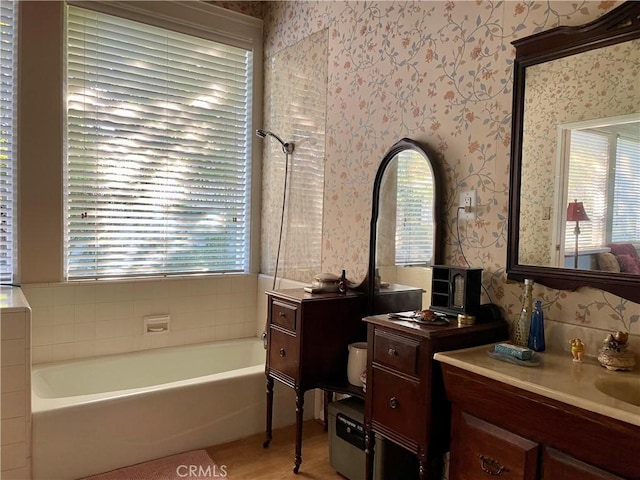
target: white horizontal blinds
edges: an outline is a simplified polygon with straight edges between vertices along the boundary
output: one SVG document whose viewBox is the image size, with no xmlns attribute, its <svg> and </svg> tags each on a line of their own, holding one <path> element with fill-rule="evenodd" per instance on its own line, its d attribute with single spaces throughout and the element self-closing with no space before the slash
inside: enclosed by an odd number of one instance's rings
<svg viewBox="0 0 640 480">
<path fill-rule="evenodd" d="M 636 140 L 619 137 L 616 143 L 615 184 L 615 199 L 613 205 L 612 236 L 610 241 L 615 242 L 633 243 L 640 247 L 640 185 L 637 180 L 640 176 L 640 143 Z"/>
<path fill-rule="evenodd" d="M 66 272 L 69 279 L 206 272 L 244 271 L 248 263 L 249 188 L 250 184 L 250 148 L 252 55 L 250 51 L 75 7 L 69 7 L 67 22 L 67 127 Z"/>
<path fill-rule="evenodd" d="M 16 142 L 15 144 L 17 70 L 16 66 L 17 58 L 17 2 L 11 1 L 0 1 L 0 150 L 0 282 L 13 282 L 15 220 L 14 214 L 15 194 Z"/>
<path fill-rule="evenodd" d="M 431 170 L 424 158 L 413 151 L 409 150 L 397 154 L 398 170 L 397 191 L 396 240 L 396 265 L 409 265 L 432 264 L 434 237 L 434 226 L 435 220 L 433 207 L 434 203 L 434 185 Z"/>
<path fill-rule="evenodd" d="M 571 131 L 568 185 L 568 202 L 578 201 L 583 203 L 585 211 L 590 221 L 579 222 L 580 232 L 578 239 L 579 249 L 588 249 L 601 247 L 606 243 L 607 187 L 609 164 L 609 142 L 607 136 L 578 130 Z M 568 250 L 572 250 L 575 240 L 575 221 L 566 221 L 565 240 Z"/>
</svg>

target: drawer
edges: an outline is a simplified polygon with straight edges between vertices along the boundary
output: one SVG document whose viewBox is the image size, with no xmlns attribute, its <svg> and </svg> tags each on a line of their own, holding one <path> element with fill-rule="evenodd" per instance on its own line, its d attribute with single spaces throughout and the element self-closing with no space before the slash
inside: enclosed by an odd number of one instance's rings
<svg viewBox="0 0 640 480">
<path fill-rule="evenodd" d="M 421 443 L 420 438 L 424 433 L 425 427 L 420 420 L 425 417 L 419 411 L 420 399 L 420 386 L 419 382 L 404 378 L 374 367 L 371 387 L 375 393 L 372 397 L 372 420 L 392 431 L 404 436 L 417 443 Z"/>
<path fill-rule="evenodd" d="M 386 366 L 403 373 L 414 376 L 418 376 L 418 358 L 420 341 L 410 338 L 401 336 L 376 328 L 375 332 L 374 343 L 373 361 Z"/>
<path fill-rule="evenodd" d="M 299 347 L 298 338 L 294 335 L 278 329 L 270 328 L 269 354 L 269 368 L 278 371 L 297 381 L 299 366 Z"/>
<path fill-rule="evenodd" d="M 538 478 L 537 467 L 539 444 L 536 443 L 465 413 L 461 413 L 459 417 L 459 430 L 453 432 L 454 441 L 451 448 L 450 475 L 451 480 L 472 480 L 493 476 L 508 480 L 534 480 Z"/>
<path fill-rule="evenodd" d="M 298 310 L 296 305 L 289 304 L 273 300 L 271 307 L 270 318 L 272 323 L 293 331 L 296 331 L 297 310 Z"/>
</svg>

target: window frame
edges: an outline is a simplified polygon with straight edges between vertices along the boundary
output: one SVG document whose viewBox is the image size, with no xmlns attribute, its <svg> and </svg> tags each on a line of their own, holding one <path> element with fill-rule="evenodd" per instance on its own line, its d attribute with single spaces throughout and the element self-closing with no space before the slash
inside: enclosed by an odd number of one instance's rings
<svg viewBox="0 0 640 480">
<path fill-rule="evenodd" d="M 11 53 L 9 60 L 12 64 L 11 70 L 10 101 L 10 131 L 8 137 L 10 137 L 10 146 L 7 150 L 7 171 L 9 179 L 8 183 L 7 208 L 3 216 L 7 221 L 8 235 L 1 234 L 3 239 L 1 244 L 7 246 L 6 255 L 3 247 L 2 267 L 0 269 L 0 281 L 4 284 L 12 284 L 17 276 L 18 254 L 17 232 L 18 228 L 18 211 L 17 198 L 18 180 L 17 176 L 18 172 L 18 96 L 19 80 L 18 67 L 19 17 L 19 1 L 9 0 L 4 8 L 9 8 L 12 22 L 10 35 L 11 41 L 10 45 Z M 4 218 L 1 222 L 4 226 Z"/>
<path fill-rule="evenodd" d="M 251 133 L 262 125 L 263 57 L 262 32 L 262 20 L 202 2 L 180 1 L 120 2 L 115 3 L 99 1 L 68 1 L 65 5 L 64 18 L 67 19 L 67 10 L 69 5 L 75 6 L 174 31 L 222 43 L 252 51 L 253 58 L 252 101 L 251 124 L 247 127 Z M 256 136 L 250 135 L 250 188 L 248 209 L 250 217 L 248 243 L 247 273 L 258 272 L 260 263 L 260 214 L 262 149 Z M 68 278 L 64 265 L 62 271 L 65 281 L 90 281 L 104 277 Z M 189 272 L 176 275 L 216 275 L 224 272 Z M 174 276 L 171 274 L 158 272 L 155 277 Z M 66 106 L 67 89 L 65 85 L 63 95 Z M 61 260 L 65 262 L 67 252 L 65 247 Z M 66 221 L 66 200 L 62 217 Z M 66 39 L 66 21 L 63 35 Z M 66 161 L 66 148 L 62 158 Z M 63 195 L 66 199 L 66 186 Z M 124 278 L 135 278 L 133 275 Z"/>
<path fill-rule="evenodd" d="M 564 265 L 564 254 L 571 252 L 573 248 L 572 243 L 574 222 L 566 222 L 566 211 L 568 202 L 574 200 L 568 195 L 569 172 L 569 155 L 571 144 L 571 131 L 576 130 L 586 131 L 595 136 L 598 127 L 614 124 L 619 124 L 640 121 L 640 118 L 637 113 L 567 123 L 558 125 L 557 134 L 557 162 L 554 209 L 562 214 L 556 216 L 556 221 L 554 225 L 551 258 L 555 258 L 559 265 Z M 613 209 L 612 198 L 616 152 L 615 138 L 608 134 L 600 132 L 596 134 L 605 138 L 608 144 L 608 186 L 605 210 L 605 216 L 609 217 L 609 222 L 605 227 L 601 245 L 588 245 L 587 249 L 600 247 L 612 242 L 611 220 Z M 586 225 L 581 223 L 581 229 Z M 585 248 L 583 243 L 580 248 Z"/>
</svg>

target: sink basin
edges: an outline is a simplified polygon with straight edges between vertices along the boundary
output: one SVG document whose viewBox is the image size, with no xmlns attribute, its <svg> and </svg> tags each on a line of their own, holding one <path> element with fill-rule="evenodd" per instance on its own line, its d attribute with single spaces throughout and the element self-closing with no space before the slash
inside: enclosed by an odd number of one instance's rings
<svg viewBox="0 0 640 480">
<path fill-rule="evenodd" d="M 596 388 L 603 393 L 613 398 L 636 406 L 640 406 L 640 378 L 614 378 L 603 377 L 596 379 L 595 384 Z"/>
</svg>

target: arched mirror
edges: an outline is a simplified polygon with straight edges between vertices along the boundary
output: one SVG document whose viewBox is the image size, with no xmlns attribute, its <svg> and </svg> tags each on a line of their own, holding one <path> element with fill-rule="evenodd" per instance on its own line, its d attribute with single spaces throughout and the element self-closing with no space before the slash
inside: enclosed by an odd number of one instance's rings
<svg viewBox="0 0 640 480">
<path fill-rule="evenodd" d="M 392 146 L 383 159 L 374 181 L 370 238 L 370 253 L 367 279 L 369 298 L 369 313 L 376 314 L 420 309 L 425 298 L 428 306 L 431 279 L 431 266 L 439 262 L 440 249 L 439 208 L 438 195 L 440 187 L 436 168 L 424 146 L 415 141 L 405 138 Z"/>
<path fill-rule="evenodd" d="M 588 286 L 608 291 L 640 304 L 640 107 L 640 84 L 637 77 L 640 64 L 640 2 L 628 1 L 595 21 L 579 27 L 560 27 L 515 41 L 514 85 L 510 193 L 510 205 L 507 271 L 509 278 L 520 280 L 530 278 L 549 287 L 565 290 Z"/>
</svg>

